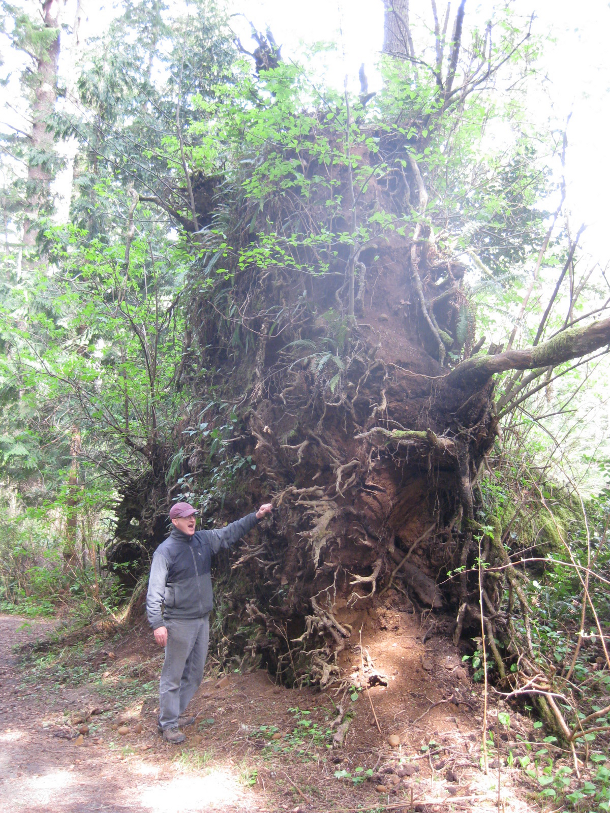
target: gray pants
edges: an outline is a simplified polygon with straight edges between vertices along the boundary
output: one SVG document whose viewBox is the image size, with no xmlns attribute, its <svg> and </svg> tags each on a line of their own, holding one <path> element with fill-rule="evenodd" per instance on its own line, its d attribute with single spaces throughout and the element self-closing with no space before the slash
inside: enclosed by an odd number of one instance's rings
<svg viewBox="0 0 610 813">
<path fill-rule="evenodd" d="M 171 619 L 166 622 L 168 636 L 160 682 L 159 724 L 162 730 L 178 726 L 178 718 L 185 710 L 201 683 L 208 650 L 209 634 L 209 614 L 200 619 L 184 620 Z"/>
</svg>

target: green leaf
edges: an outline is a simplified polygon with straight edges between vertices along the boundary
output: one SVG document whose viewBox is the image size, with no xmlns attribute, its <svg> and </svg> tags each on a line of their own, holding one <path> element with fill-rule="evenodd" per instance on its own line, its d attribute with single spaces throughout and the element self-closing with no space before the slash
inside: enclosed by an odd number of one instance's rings
<svg viewBox="0 0 610 813">
<path fill-rule="evenodd" d="M 539 784 L 544 787 L 552 783 L 554 778 L 551 776 L 542 776 L 540 777 L 539 778 Z"/>
<path fill-rule="evenodd" d="M 329 382 L 329 387 L 332 393 L 334 394 L 338 383 L 339 383 L 341 377 L 341 373 L 337 373 Z"/>
</svg>

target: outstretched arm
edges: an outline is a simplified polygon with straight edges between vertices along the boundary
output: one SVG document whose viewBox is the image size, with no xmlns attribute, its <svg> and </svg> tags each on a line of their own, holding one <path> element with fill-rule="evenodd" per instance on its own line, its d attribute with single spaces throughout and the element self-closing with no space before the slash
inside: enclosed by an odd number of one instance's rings
<svg viewBox="0 0 610 813">
<path fill-rule="evenodd" d="M 222 548 L 229 548 L 243 536 L 251 530 L 257 522 L 272 511 L 272 504 L 268 503 L 261 506 L 256 513 L 252 513 L 241 519 L 229 524 L 224 528 L 201 532 L 210 543 L 213 554 L 217 553 Z"/>
</svg>

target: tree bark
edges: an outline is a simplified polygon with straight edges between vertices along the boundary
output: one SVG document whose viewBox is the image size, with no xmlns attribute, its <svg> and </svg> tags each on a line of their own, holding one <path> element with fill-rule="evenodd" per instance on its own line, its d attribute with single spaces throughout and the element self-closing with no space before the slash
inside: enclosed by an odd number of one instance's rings
<svg viewBox="0 0 610 813">
<path fill-rule="evenodd" d="M 63 550 L 63 556 L 66 567 L 72 569 L 78 565 L 78 557 L 76 549 L 78 522 L 79 493 L 80 489 L 78 481 L 79 477 L 79 456 L 81 452 L 81 434 L 78 426 L 73 426 L 70 447 L 71 465 L 68 486 L 68 491 L 66 503 L 66 531 Z"/>
<path fill-rule="evenodd" d="M 412 57 L 414 56 L 409 26 L 409 0 L 384 0 L 384 33 L 383 52 L 392 55 Z"/>
</svg>

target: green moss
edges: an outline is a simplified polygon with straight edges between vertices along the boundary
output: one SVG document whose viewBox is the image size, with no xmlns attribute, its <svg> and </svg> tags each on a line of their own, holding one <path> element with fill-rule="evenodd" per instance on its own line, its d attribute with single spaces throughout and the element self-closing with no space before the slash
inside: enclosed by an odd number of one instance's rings
<svg viewBox="0 0 610 813">
<path fill-rule="evenodd" d="M 498 520 L 504 533 L 509 528 L 508 546 L 514 549 L 531 549 L 534 556 L 536 552 L 541 554 L 564 549 L 564 542 L 582 522 L 580 505 L 573 502 L 568 494 L 555 487 L 548 486 L 552 496 L 547 496 L 546 485 L 512 481 L 510 478 L 502 479 L 502 472 L 495 472 L 495 479 L 485 478 L 481 481 L 481 492 L 485 514 L 485 523 L 492 525 Z M 527 484 L 530 488 L 530 496 L 524 500 L 523 488 Z M 541 499 L 539 487 L 544 495 Z"/>
<path fill-rule="evenodd" d="M 572 328 L 564 331 L 554 338 L 532 349 L 532 356 L 533 366 L 538 367 L 544 367 L 551 363 L 557 363 L 557 358 L 569 357 L 571 349 L 577 336 L 584 331 L 582 328 Z"/>
</svg>

